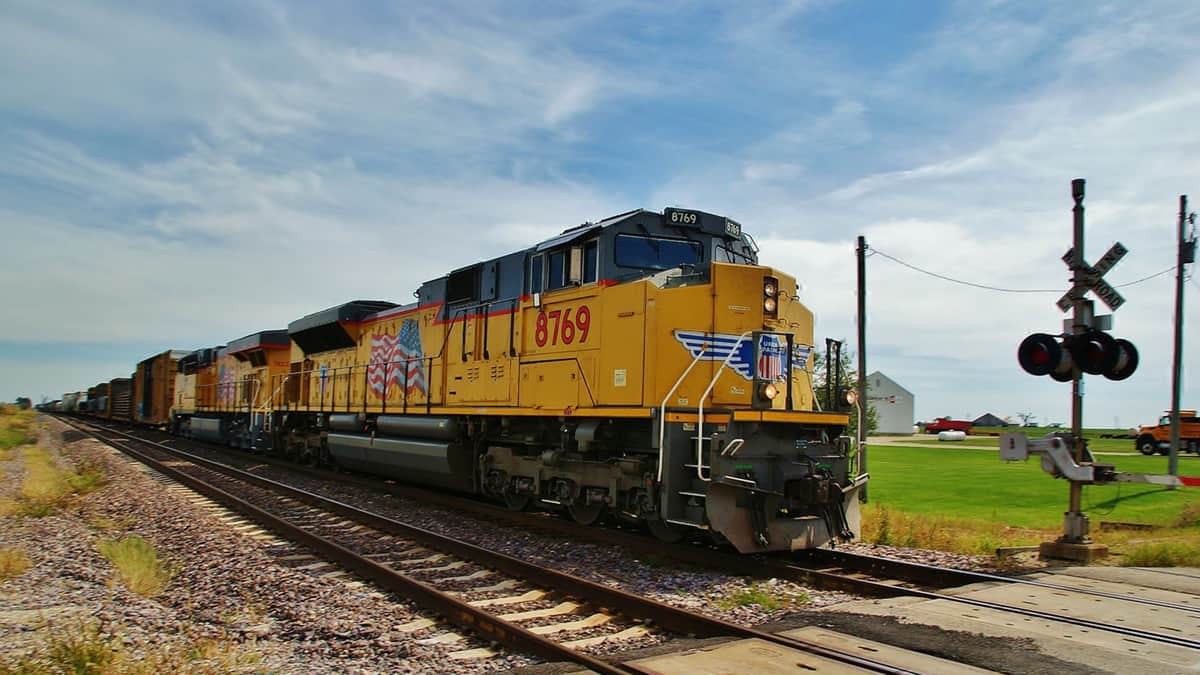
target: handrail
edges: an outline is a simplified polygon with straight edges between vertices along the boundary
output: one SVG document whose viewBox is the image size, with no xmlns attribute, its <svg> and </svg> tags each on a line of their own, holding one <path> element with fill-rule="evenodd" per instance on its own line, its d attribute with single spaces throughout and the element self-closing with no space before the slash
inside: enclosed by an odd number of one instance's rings
<svg viewBox="0 0 1200 675">
<path fill-rule="evenodd" d="M 694 358 L 692 362 L 684 371 L 664 398 L 660 407 L 659 424 L 660 428 L 659 439 L 659 457 L 657 481 L 662 482 L 664 458 L 665 426 L 665 410 L 668 402 L 687 376 L 701 359 L 706 350 L 701 350 Z M 755 332 L 751 330 L 740 335 L 730 352 L 725 358 L 722 368 L 734 354 L 746 336 Z"/>
<path fill-rule="evenodd" d="M 713 389 L 721 374 L 744 339 L 756 331 L 747 331 L 742 334 L 713 376 L 708 387 L 699 399 L 698 408 L 697 441 L 697 476 L 701 481 L 711 482 L 711 477 L 705 478 L 702 472 L 704 401 Z M 750 395 L 754 397 L 754 391 Z"/>
<path fill-rule="evenodd" d="M 432 373 L 434 361 L 443 357 L 453 333 L 453 326 L 462 319 L 463 338 L 465 339 L 466 324 L 470 314 L 483 317 L 486 331 L 488 315 L 487 308 L 497 305 L 510 304 L 514 318 L 521 305 L 519 297 L 508 298 L 478 303 L 462 307 L 454 308 L 438 352 L 377 363 L 356 363 L 346 366 L 339 366 L 326 369 L 327 378 L 341 377 L 345 376 L 348 381 L 360 367 L 367 373 L 372 367 L 383 367 L 385 371 L 385 382 L 393 367 L 403 364 L 406 380 L 408 367 L 416 361 L 428 362 L 426 369 L 427 385 L 429 389 L 426 393 L 426 407 L 432 405 Z M 292 375 L 310 377 L 319 372 L 319 368 L 279 374 L 274 377 L 282 377 L 283 381 L 272 394 L 273 398 Z M 515 321 L 510 319 L 510 343 L 508 351 L 510 356 L 517 356 L 513 342 Z M 403 394 L 403 405 L 407 411 L 409 394 L 406 382 Z M 347 410 L 349 410 L 349 386 L 346 393 Z M 336 409 L 336 399 L 330 403 L 331 411 Z M 320 407 L 324 409 L 324 393 Z M 487 350 L 486 339 L 483 349 Z M 389 388 L 385 385 L 385 393 Z"/>
<path fill-rule="evenodd" d="M 272 391 L 267 400 L 268 404 L 265 411 L 269 414 L 274 410 L 275 406 L 274 404 L 276 397 L 281 389 L 286 385 L 290 377 L 291 373 L 282 373 L 274 377 L 282 377 L 280 384 Z"/>
</svg>

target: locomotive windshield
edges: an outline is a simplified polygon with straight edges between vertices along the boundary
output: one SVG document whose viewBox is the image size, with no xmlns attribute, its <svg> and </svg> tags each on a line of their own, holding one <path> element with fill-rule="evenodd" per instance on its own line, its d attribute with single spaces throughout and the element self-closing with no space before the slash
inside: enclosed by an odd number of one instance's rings
<svg viewBox="0 0 1200 675">
<path fill-rule="evenodd" d="M 701 242 L 626 234 L 620 234 L 615 237 L 615 261 L 618 266 L 655 270 L 665 270 L 684 265 L 696 265 L 703 261 L 703 248 Z"/>
</svg>

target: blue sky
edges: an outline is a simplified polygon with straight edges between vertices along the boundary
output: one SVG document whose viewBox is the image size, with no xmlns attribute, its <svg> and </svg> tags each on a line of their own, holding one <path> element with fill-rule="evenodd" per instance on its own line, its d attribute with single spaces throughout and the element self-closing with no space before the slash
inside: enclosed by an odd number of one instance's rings
<svg viewBox="0 0 1200 675">
<path fill-rule="evenodd" d="M 420 282 L 483 256 L 522 247 L 566 227 L 638 207 L 691 206 L 735 217 L 760 241 L 763 261 L 797 275 L 818 318 L 817 337 L 854 338 L 854 236 L 917 266 L 980 283 L 1012 288 L 1066 289 L 1061 256 L 1070 243 L 1070 179 L 1088 178 L 1088 250 L 1093 259 L 1118 238 L 1132 251 L 1107 277 L 1119 285 L 1171 266 L 1178 195 L 1190 192 L 1199 203 L 1200 7 L 1193 2 L 1080 3 L 794 1 L 777 3 L 436 3 L 129 2 L 118 5 L 12 0 L 0 7 L 0 166 L 0 280 L 10 291 L 0 303 L 0 399 L 49 396 L 123 374 L 154 350 L 217 344 L 355 297 L 407 301 Z M 1019 372 L 1014 350 L 1025 334 L 1058 329 L 1057 294 L 1001 294 L 937 282 L 876 255 L 869 262 L 869 370 L 881 369 L 917 394 L 917 417 L 1032 411 L 1042 421 L 1064 421 L 1069 410 L 1066 388 Z M 1168 405 L 1172 278 L 1168 275 L 1127 288 L 1114 333 L 1132 339 L 1143 352 L 1140 371 L 1121 385 L 1088 379 L 1087 422 L 1096 426 L 1149 421 Z M 1187 355 L 1184 402 L 1198 406 L 1197 355 Z M 1200 287 L 1190 282 L 1186 335 L 1197 335 Z"/>
</svg>

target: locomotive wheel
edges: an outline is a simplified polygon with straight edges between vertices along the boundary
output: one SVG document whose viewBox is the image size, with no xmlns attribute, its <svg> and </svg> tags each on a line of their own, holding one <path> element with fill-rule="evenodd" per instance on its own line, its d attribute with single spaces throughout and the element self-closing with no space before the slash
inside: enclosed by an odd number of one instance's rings
<svg viewBox="0 0 1200 675">
<path fill-rule="evenodd" d="M 657 518 L 655 519 L 647 519 L 646 523 L 649 530 L 656 538 L 666 543 L 675 544 L 683 540 L 687 536 L 688 532 L 686 527 L 671 524 Z"/>
<path fill-rule="evenodd" d="M 573 521 L 582 525 L 589 526 L 594 524 L 599 521 L 604 511 L 604 504 L 586 505 L 581 505 L 573 504 L 567 506 L 567 511 Z"/>
<path fill-rule="evenodd" d="M 504 501 L 507 508 L 514 511 L 524 511 L 529 507 L 531 500 L 530 495 L 513 494 L 505 491 L 504 497 Z"/>
</svg>

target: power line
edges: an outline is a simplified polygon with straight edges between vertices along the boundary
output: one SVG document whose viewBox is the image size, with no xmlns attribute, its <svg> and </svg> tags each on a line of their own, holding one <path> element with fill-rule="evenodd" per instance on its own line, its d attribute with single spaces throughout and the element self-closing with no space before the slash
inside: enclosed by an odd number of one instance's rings
<svg viewBox="0 0 1200 675">
<path fill-rule="evenodd" d="M 999 292 L 1024 294 L 1029 293 L 1060 293 L 1062 289 L 1013 289 L 993 286 L 954 278 L 924 269 L 904 261 L 877 249 L 872 247 L 869 255 L 877 254 L 915 271 L 949 282 L 972 287 Z M 1145 277 L 1129 282 L 1121 284 L 1115 284 L 1114 287 L 1126 287 L 1142 283 L 1163 275 L 1175 270 L 1176 266 L 1172 265 L 1166 269 Z"/>
<path fill-rule="evenodd" d="M 1173 265 L 1161 271 L 1143 278 L 1133 281 L 1121 284 L 1114 285 L 1114 287 L 1126 287 L 1141 283 L 1173 271 L 1177 268 Z"/>
<path fill-rule="evenodd" d="M 1014 289 L 998 287 L 957 279 L 926 270 L 906 262 L 872 247 L 871 251 L 910 269 L 942 280 L 962 285 L 993 291 L 1011 293 L 1061 293 L 1062 289 Z"/>
</svg>

